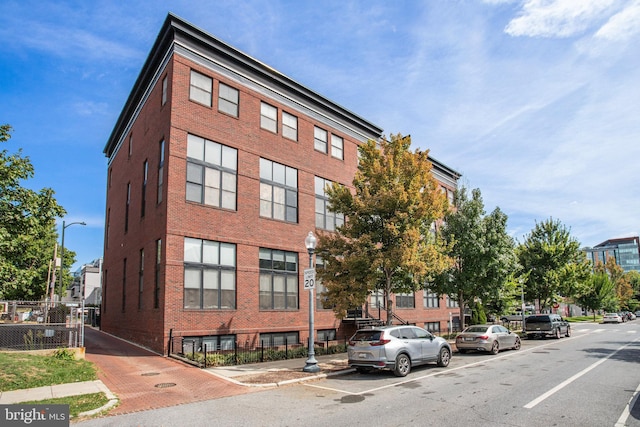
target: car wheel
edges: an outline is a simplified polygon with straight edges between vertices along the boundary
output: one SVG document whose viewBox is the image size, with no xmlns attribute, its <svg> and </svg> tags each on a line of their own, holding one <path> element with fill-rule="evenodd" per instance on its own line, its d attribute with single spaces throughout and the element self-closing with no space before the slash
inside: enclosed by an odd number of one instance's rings
<svg viewBox="0 0 640 427">
<path fill-rule="evenodd" d="M 361 374 L 366 374 L 371 372 L 371 368 L 365 367 L 356 367 L 356 371 Z"/>
<path fill-rule="evenodd" d="M 513 349 L 515 350 L 519 350 L 521 347 L 521 341 L 519 337 L 516 337 L 516 338 Z"/>
<path fill-rule="evenodd" d="M 499 345 L 498 341 L 494 341 L 494 342 L 491 348 L 490 353 L 496 355 L 494 354 L 498 354 L 499 350 Z"/>
<path fill-rule="evenodd" d="M 395 363 L 394 374 L 397 376 L 404 377 L 410 372 L 411 368 L 411 363 L 410 358 L 404 353 L 397 356 Z"/>
<path fill-rule="evenodd" d="M 566 337 L 570 337 L 571 335 L 571 327 L 569 326 L 567 326 L 567 330 L 565 335 Z"/>
<path fill-rule="evenodd" d="M 437 363 L 438 366 L 443 367 L 447 367 L 449 364 L 451 358 L 451 354 L 449 349 L 445 347 L 442 347 L 440 351 Z"/>
<path fill-rule="evenodd" d="M 555 331 L 555 338 L 560 340 L 561 336 L 560 328 L 556 328 Z"/>
</svg>

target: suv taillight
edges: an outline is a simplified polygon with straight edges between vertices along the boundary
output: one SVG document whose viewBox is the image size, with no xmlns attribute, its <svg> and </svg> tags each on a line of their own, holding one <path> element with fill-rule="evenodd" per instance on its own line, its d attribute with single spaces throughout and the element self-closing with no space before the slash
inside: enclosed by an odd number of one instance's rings
<svg viewBox="0 0 640 427">
<path fill-rule="evenodd" d="M 372 341 L 368 344 L 371 346 L 382 346 L 390 342 L 390 340 L 389 339 L 385 339 L 384 334 L 385 333 L 381 333 L 380 337 L 378 341 Z"/>
</svg>

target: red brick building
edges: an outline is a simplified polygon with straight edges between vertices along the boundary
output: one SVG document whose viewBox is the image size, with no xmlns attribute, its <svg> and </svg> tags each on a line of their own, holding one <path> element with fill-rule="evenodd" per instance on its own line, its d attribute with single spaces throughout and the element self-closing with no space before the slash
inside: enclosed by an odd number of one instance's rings
<svg viewBox="0 0 640 427">
<path fill-rule="evenodd" d="M 309 231 L 332 230 L 344 219 L 328 211 L 323 188 L 328 181 L 350 185 L 357 166 L 357 146 L 368 139 L 380 139 L 382 129 L 175 16 L 168 15 L 103 151 L 109 159 L 108 171 L 101 328 L 159 352 L 166 352 L 169 334 L 193 338 L 209 345 L 229 346 L 232 341 L 247 343 L 293 341 L 303 343 L 308 339 L 308 298 L 301 277 L 309 261 L 303 241 Z M 436 330 L 446 330 L 452 309 L 447 307 L 447 298 L 421 292 L 394 297 L 398 314 L 407 321 Z M 353 320 L 336 319 L 333 312 L 316 303 L 315 323 L 318 340 L 344 336 L 353 325 Z M 449 194 L 455 187 L 459 174 L 433 159 L 435 175 Z M 377 317 L 374 294 L 370 314 Z"/>
</svg>

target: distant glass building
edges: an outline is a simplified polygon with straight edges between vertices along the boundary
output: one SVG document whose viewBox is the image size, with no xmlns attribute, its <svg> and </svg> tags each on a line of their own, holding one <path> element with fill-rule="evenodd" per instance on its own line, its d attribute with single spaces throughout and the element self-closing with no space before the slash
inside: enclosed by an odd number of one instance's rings
<svg viewBox="0 0 640 427">
<path fill-rule="evenodd" d="M 608 259 L 613 258 L 617 265 L 621 266 L 625 272 L 635 270 L 640 271 L 640 240 L 638 236 L 625 238 L 611 239 L 601 243 L 592 248 L 582 248 L 588 258 L 595 266 L 597 262 L 605 263 Z"/>
</svg>

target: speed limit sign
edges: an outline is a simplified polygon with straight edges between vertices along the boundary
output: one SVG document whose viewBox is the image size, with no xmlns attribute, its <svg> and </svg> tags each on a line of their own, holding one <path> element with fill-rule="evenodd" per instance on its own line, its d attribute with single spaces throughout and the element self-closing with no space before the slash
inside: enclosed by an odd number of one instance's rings
<svg viewBox="0 0 640 427">
<path fill-rule="evenodd" d="M 310 290 L 315 288 L 315 285 L 316 273 L 315 269 L 305 269 L 304 272 L 304 289 L 306 290 Z"/>
</svg>

